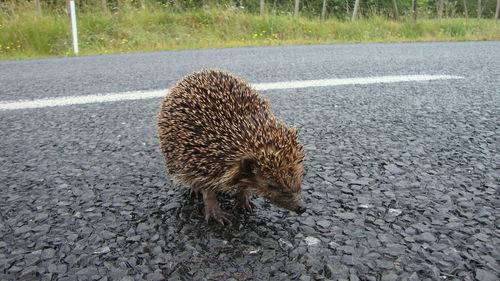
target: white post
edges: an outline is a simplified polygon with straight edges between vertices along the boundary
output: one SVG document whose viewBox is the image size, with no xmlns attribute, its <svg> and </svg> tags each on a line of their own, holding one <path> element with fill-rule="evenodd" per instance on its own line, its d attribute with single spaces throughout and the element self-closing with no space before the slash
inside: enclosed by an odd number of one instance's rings
<svg viewBox="0 0 500 281">
<path fill-rule="evenodd" d="M 355 3 L 353 12 L 351 21 L 354 21 L 356 18 L 359 7 L 359 2 L 361 1 L 357 0 L 355 2 Z"/>
<path fill-rule="evenodd" d="M 71 22 L 72 28 L 73 46 L 75 55 L 78 55 L 78 44 L 77 29 L 76 16 L 75 5 L 74 0 L 68 0 L 69 2 L 70 8 Z"/>
</svg>

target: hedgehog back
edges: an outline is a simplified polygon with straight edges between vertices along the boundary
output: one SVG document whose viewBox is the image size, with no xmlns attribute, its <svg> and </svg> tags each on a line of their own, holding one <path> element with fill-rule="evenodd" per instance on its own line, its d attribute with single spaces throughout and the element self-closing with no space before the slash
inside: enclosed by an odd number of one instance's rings
<svg viewBox="0 0 500 281">
<path fill-rule="evenodd" d="M 213 188 L 222 175 L 243 155 L 249 152 L 244 149 L 248 147 L 247 141 L 265 124 L 276 120 L 270 109 L 269 103 L 266 99 L 241 78 L 220 70 L 203 70 L 186 76 L 172 88 L 162 102 L 157 120 L 157 126 L 161 149 L 166 161 L 167 171 L 178 180 L 192 186 L 204 188 Z"/>
</svg>

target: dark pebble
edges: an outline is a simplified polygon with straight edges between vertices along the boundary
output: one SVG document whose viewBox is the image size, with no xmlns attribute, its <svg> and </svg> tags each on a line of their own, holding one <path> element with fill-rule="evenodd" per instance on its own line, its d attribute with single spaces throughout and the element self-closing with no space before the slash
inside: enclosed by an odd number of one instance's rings
<svg viewBox="0 0 500 281">
<path fill-rule="evenodd" d="M 352 220 L 356 218 L 356 215 L 354 213 L 348 212 L 344 212 L 346 213 L 340 213 L 336 214 L 336 216 L 342 219 L 347 220 Z"/>
<path fill-rule="evenodd" d="M 48 218 L 49 217 L 48 213 L 37 213 L 35 217 L 35 221 L 42 221 Z"/>
<path fill-rule="evenodd" d="M 141 237 L 140 235 L 133 235 L 135 236 L 127 237 L 126 240 L 128 242 L 135 242 L 140 241 Z"/>
<path fill-rule="evenodd" d="M 341 259 L 341 260 L 344 264 L 352 266 L 357 264 L 358 262 L 357 263 L 357 258 L 351 255 L 343 255 Z"/>
<path fill-rule="evenodd" d="M 39 271 L 39 268 L 36 266 L 28 266 L 22 270 L 21 275 L 20 273 L 21 278 L 31 276 L 31 277 L 35 277 L 37 271 Z"/>
<path fill-rule="evenodd" d="M 17 228 L 14 229 L 14 234 L 17 235 L 23 234 L 31 230 L 31 228 L 25 225 L 24 226 Z"/>
<path fill-rule="evenodd" d="M 329 279 L 333 278 L 333 274 L 334 270 L 332 265 L 328 263 L 324 265 L 324 273 L 325 277 L 329 278 Z"/>
<path fill-rule="evenodd" d="M 320 220 L 317 222 L 317 226 L 318 225 L 324 228 L 328 228 L 331 224 L 331 222 L 326 220 Z"/>
<path fill-rule="evenodd" d="M 161 274 L 157 272 L 148 274 L 147 273 L 146 280 L 151 281 L 158 281 L 165 280 L 164 276 Z"/>
<path fill-rule="evenodd" d="M 77 260 L 77 257 L 73 254 L 69 255 L 64 259 L 65 262 L 71 266 L 75 264 Z"/>
<path fill-rule="evenodd" d="M 47 248 L 43 250 L 41 254 L 41 259 L 44 260 L 50 259 L 54 257 L 55 255 L 55 250 L 51 248 Z"/>
<path fill-rule="evenodd" d="M 420 234 L 414 237 L 415 241 L 420 242 L 424 242 L 431 243 L 435 241 L 436 241 L 436 237 L 432 234 L 429 232 L 425 232 Z"/>
<path fill-rule="evenodd" d="M 498 281 L 499 279 L 499 277 L 495 272 L 489 271 L 482 269 L 476 269 L 475 276 L 477 280 L 484 281 Z"/>
<path fill-rule="evenodd" d="M 386 260 L 382 260 L 378 259 L 380 260 L 376 260 L 376 263 L 379 268 L 386 270 L 393 269 L 394 267 L 394 263 L 392 261 Z"/>
<path fill-rule="evenodd" d="M 271 260 L 275 257 L 275 251 L 273 250 L 266 250 L 264 251 L 263 252 L 260 261 L 263 263 L 265 263 Z"/>
<path fill-rule="evenodd" d="M 394 274 L 396 273 L 390 272 L 388 273 L 384 273 L 382 276 L 381 281 L 397 281 L 398 279 L 398 275 Z"/>
<path fill-rule="evenodd" d="M 28 266 L 33 265 L 40 261 L 41 250 L 38 250 L 24 256 L 24 260 Z"/>
<path fill-rule="evenodd" d="M 282 238 L 281 237 L 278 241 L 278 243 L 281 249 L 286 250 L 284 251 L 289 251 L 293 249 L 293 246 L 289 241 Z"/>
<path fill-rule="evenodd" d="M 67 269 L 67 265 L 65 264 L 49 264 L 48 267 L 48 271 L 52 273 L 57 273 L 62 274 L 66 273 Z"/>
<path fill-rule="evenodd" d="M 98 275 L 98 270 L 94 267 L 86 267 L 88 268 L 84 268 L 77 271 L 76 274 L 79 275 L 92 276 Z"/>
<path fill-rule="evenodd" d="M 298 280 L 303 281 L 310 281 L 312 280 L 310 276 L 303 274 L 301 275 L 300 276 Z"/>
<path fill-rule="evenodd" d="M 349 281 L 360 281 L 359 277 L 355 274 L 357 273 L 351 272 L 349 277 Z"/>
<path fill-rule="evenodd" d="M 403 170 L 397 166 L 393 164 L 389 164 L 385 166 L 385 169 L 390 173 L 395 174 L 397 174 L 395 175 L 404 173 L 404 170 Z"/>
</svg>

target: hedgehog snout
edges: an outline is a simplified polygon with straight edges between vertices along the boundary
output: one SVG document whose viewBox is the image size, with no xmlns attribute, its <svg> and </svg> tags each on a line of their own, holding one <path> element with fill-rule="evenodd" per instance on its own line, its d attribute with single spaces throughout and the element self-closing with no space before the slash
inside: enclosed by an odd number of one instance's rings
<svg viewBox="0 0 500 281">
<path fill-rule="evenodd" d="M 272 198 L 267 198 L 275 205 L 279 207 L 293 211 L 300 215 L 300 214 L 304 213 L 307 209 L 301 199 L 296 199 L 290 196 L 283 196 L 283 194 L 280 196 Z"/>
</svg>

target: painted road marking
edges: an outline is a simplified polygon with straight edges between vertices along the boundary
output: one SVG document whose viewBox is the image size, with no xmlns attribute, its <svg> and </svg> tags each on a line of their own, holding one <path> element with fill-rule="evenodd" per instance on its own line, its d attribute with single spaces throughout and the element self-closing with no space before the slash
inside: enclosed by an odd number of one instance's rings
<svg viewBox="0 0 500 281">
<path fill-rule="evenodd" d="M 48 98 L 31 100 L 9 101 L 0 101 L 0 110 L 11 110 L 35 108 L 40 108 L 95 103 L 99 103 L 119 101 L 136 100 L 148 99 L 164 97 L 167 93 L 167 89 L 161 89 L 163 90 L 139 91 L 116 93 L 101 94 L 81 96 L 72 96 Z M 462 79 L 464 77 L 448 75 L 403 75 L 401 76 L 389 76 L 371 77 L 349 78 L 315 80 L 295 81 L 268 83 L 264 83 L 252 84 L 256 89 L 262 91 L 269 90 L 292 89 L 299 88 L 337 86 L 344 85 L 356 85 L 386 83 L 411 82 L 415 82 L 437 80 Z"/>
</svg>

